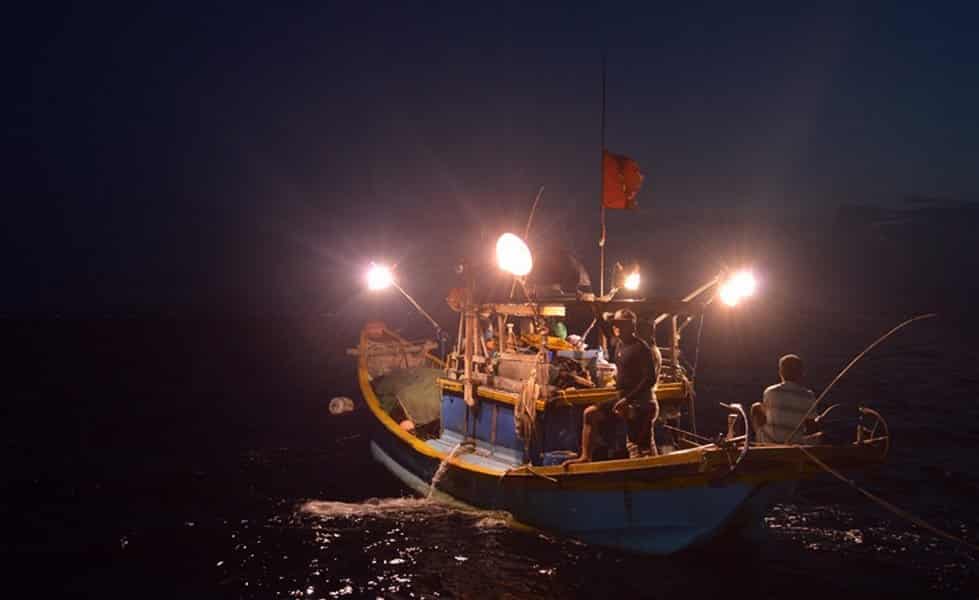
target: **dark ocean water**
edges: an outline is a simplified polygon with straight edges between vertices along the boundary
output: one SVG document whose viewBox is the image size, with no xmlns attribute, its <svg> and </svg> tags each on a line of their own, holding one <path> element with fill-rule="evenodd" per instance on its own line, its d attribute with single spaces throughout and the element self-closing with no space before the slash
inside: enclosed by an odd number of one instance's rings
<svg viewBox="0 0 979 600">
<path fill-rule="evenodd" d="M 42 596 L 93 597 L 430 597 L 707 596 L 816 597 L 938 592 L 947 597 L 976 597 L 976 556 L 902 522 L 831 479 L 804 484 L 796 498 L 771 510 L 760 540 L 726 539 L 704 551 L 668 558 L 636 556 L 512 527 L 505 514 L 461 511 L 416 498 L 369 458 L 366 413 L 354 386 L 354 364 L 337 349 L 326 319 L 320 334 L 309 334 L 310 321 L 271 319 L 200 323 L 176 319 L 7 321 L 3 327 L 21 357 L 8 360 L 8 381 L 16 382 L 5 404 L 4 561 L 21 582 Z M 943 528 L 976 542 L 979 523 L 974 507 L 979 495 L 975 450 L 979 437 L 975 372 L 954 329 L 936 325 L 911 330 L 866 363 L 835 394 L 840 402 L 869 394 L 891 422 L 896 444 L 888 466 L 860 480 L 863 485 Z M 755 396 L 771 376 L 771 357 L 747 359 L 774 339 L 742 344 L 739 364 L 725 369 L 715 359 L 726 345 L 705 343 L 701 387 L 702 428 L 723 417 L 712 402 Z M 810 332 L 806 346 L 815 380 L 824 381 L 881 328 L 864 324 L 859 343 L 840 343 L 839 331 Z M 350 415 L 331 417 L 325 405 L 340 393 L 356 398 L 359 409 Z"/>
<path fill-rule="evenodd" d="M 701 551 L 664 558 L 631 555 L 514 527 L 505 514 L 462 511 L 415 498 L 368 455 L 368 417 L 356 389 L 354 360 L 344 355 L 363 319 L 332 316 L 278 318 L 107 317 L 2 320 L 5 388 L 2 423 L 5 596 L 158 598 L 515 597 L 713 597 L 798 598 L 916 596 L 973 598 L 979 596 L 977 555 L 918 530 L 828 477 L 804 483 L 794 499 L 773 508 L 758 539 L 726 538 Z M 858 478 L 861 485 L 942 528 L 979 544 L 979 369 L 969 313 L 931 288 L 919 296 L 901 292 L 904 278 L 882 274 L 874 284 L 885 289 L 884 300 L 839 280 L 820 279 L 825 295 L 768 286 L 764 300 L 739 314 L 710 313 L 701 347 L 698 410 L 702 431 L 719 431 L 724 420 L 717 401 L 753 402 L 775 377 L 775 361 L 782 352 L 797 351 L 808 360 L 810 383 L 818 392 L 853 355 L 899 320 L 921 308 L 946 308 L 940 319 L 915 324 L 880 347 L 835 388 L 829 400 L 852 407 L 861 401 L 882 411 L 890 423 L 895 445 L 886 466 Z M 350 395 L 358 403 L 355 412 L 334 418 L 326 409 L 331 396 Z M 397 318 L 416 323 L 403 309 Z"/>
</svg>

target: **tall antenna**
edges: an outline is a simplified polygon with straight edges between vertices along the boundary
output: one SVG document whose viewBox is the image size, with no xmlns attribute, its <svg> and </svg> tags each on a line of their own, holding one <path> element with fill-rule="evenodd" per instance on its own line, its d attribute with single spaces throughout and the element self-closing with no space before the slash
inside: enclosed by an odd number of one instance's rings
<svg viewBox="0 0 979 600">
<path fill-rule="evenodd" d="M 604 166 L 605 144 L 606 120 L 606 58 L 607 50 L 603 46 L 601 55 L 602 69 L 602 95 L 601 118 L 601 143 L 600 166 L 600 180 L 601 234 L 599 243 L 600 251 L 600 295 L 604 297 L 605 263 L 606 227 L 606 211 L 604 203 Z"/>
</svg>

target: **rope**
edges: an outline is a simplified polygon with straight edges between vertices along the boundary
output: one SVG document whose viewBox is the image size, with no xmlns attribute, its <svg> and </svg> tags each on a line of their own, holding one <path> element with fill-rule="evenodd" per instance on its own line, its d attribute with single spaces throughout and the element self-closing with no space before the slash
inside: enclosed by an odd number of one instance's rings
<svg viewBox="0 0 979 600">
<path fill-rule="evenodd" d="M 527 222 L 525 227 L 525 231 L 523 239 L 525 242 L 528 240 L 531 227 L 536 210 L 536 209 L 544 191 L 544 185 L 541 185 L 536 196 L 531 208 Z M 509 294 L 509 299 L 513 299 L 518 278 L 514 275 Z"/>
<path fill-rule="evenodd" d="M 802 446 L 795 446 L 818 466 L 842 482 L 850 486 L 869 499 L 898 516 L 922 528 L 943 539 L 963 545 L 974 551 L 979 553 L 979 546 L 940 529 L 928 523 L 906 511 L 875 495 L 861 488 L 853 481 L 847 478 L 820 460 Z"/>
<path fill-rule="evenodd" d="M 508 468 L 501 473 L 498 479 L 498 483 L 502 484 L 503 480 L 508 476 L 512 476 L 513 472 L 517 471 L 522 469 L 534 476 L 544 479 L 555 484 L 560 483 L 557 479 L 543 474 L 533 469 L 532 464 L 528 462 L 521 466 Z"/>
<path fill-rule="evenodd" d="M 664 423 L 663 426 L 666 429 L 687 435 L 697 438 L 702 441 L 706 443 L 710 443 L 714 442 L 710 438 L 693 433 Z"/>
<path fill-rule="evenodd" d="M 529 462 L 526 466 L 527 472 L 537 477 L 542 478 L 552 483 L 559 483 L 557 479 L 543 474 L 536 471 Z"/>
<path fill-rule="evenodd" d="M 696 380 L 696 374 L 699 361 L 699 356 L 701 340 L 703 328 L 705 311 L 701 312 L 696 341 L 694 360 L 692 367 L 691 376 L 690 380 L 692 382 Z"/>
<path fill-rule="evenodd" d="M 529 451 L 529 447 L 533 436 L 536 422 L 536 403 L 541 387 L 538 382 L 542 365 L 538 363 L 531 372 L 521 387 L 514 410 L 514 423 L 516 435 L 525 442 L 525 451 Z"/>
<path fill-rule="evenodd" d="M 591 323 L 582 335 L 580 339 L 585 342 L 588 335 L 591 331 L 597 322 L 597 317 L 593 319 Z"/>
</svg>

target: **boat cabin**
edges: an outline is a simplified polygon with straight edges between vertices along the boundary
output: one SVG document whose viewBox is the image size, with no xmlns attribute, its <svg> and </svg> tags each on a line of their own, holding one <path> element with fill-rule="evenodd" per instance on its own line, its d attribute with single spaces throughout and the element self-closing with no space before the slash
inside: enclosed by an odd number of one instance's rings
<svg viewBox="0 0 979 600">
<path fill-rule="evenodd" d="M 628 307 L 639 315 L 638 336 L 659 347 L 663 360 L 655 391 L 657 405 L 652 419 L 670 427 L 659 429 L 659 453 L 697 444 L 673 433 L 681 425 L 696 433 L 691 367 L 680 350 L 681 333 L 704 309 L 703 303 L 634 300 L 595 302 L 567 301 L 459 305 L 459 332 L 444 360 L 432 354 L 436 342 L 408 342 L 379 325 L 365 329 L 368 375 L 382 407 L 400 425 L 437 450 L 448 453 L 461 445 L 469 445 L 468 461 L 485 461 L 490 468 L 557 464 L 579 453 L 583 412 L 588 405 L 616 399 L 615 366 L 608 358 L 605 329 L 597 316 Z M 614 417 L 600 433 L 595 458 L 627 458 L 625 421 Z"/>
</svg>

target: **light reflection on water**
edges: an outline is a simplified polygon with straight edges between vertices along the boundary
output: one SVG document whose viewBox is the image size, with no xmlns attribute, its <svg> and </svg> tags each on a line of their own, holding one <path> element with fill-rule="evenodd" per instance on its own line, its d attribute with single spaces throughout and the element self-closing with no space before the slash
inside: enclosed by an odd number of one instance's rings
<svg viewBox="0 0 979 600">
<path fill-rule="evenodd" d="M 458 592 L 470 596 L 474 590 L 467 588 L 465 564 L 472 558 L 466 544 L 490 530 L 510 527 L 513 522 L 510 514 L 499 511 L 485 511 L 450 505 L 427 498 L 396 498 L 372 499 L 357 503 L 326 501 L 307 501 L 297 509 L 296 516 L 312 531 L 322 550 L 340 538 L 342 534 L 336 529 L 347 530 L 353 525 L 361 527 L 355 535 L 370 539 L 362 546 L 368 572 L 355 591 L 359 593 L 396 594 L 400 593 L 441 594 L 440 589 L 427 589 L 434 582 L 452 587 L 454 576 L 460 576 Z M 333 593 L 338 594 L 347 590 L 345 586 Z"/>
<path fill-rule="evenodd" d="M 527 533 L 525 528 L 513 528 L 508 513 L 459 508 L 428 499 L 410 498 L 387 498 L 356 503 L 329 501 L 306 501 L 287 515 L 274 516 L 262 524 L 243 521 L 232 535 L 234 559 L 217 566 L 229 571 L 224 583 L 237 586 L 243 596 L 263 597 L 270 594 L 297 597 L 388 596 L 421 597 L 481 597 L 502 590 L 517 597 L 554 596 L 551 583 L 557 570 L 556 564 L 538 562 L 531 555 L 546 555 L 563 546 L 542 535 Z M 509 580 L 501 587 L 500 576 Z"/>
<path fill-rule="evenodd" d="M 953 597 L 962 594 L 975 566 L 975 558 L 898 524 L 868 519 L 838 506 L 776 505 L 765 518 L 762 541 L 721 541 L 708 551 L 664 558 L 633 555 L 584 545 L 578 542 L 515 528 L 506 513 L 464 509 L 421 498 L 386 498 L 361 502 L 307 501 L 261 523 L 242 521 L 234 533 L 234 568 L 223 567 L 240 574 L 235 587 L 246 597 L 282 596 L 312 598 L 367 597 L 558 597 L 618 594 L 642 596 L 669 590 L 703 596 L 732 591 L 732 582 L 744 580 L 743 573 L 764 570 L 767 576 L 751 578 L 748 591 L 766 596 L 793 592 L 794 597 L 825 597 L 826 593 L 868 592 L 893 590 L 936 590 Z M 812 589 L 798 590 L 798 577 L 816 575 Z"/>
<path fill-rule="evenodd" d="M 963 586 L 975 587 L 974 574 L 978 557 L 966 550 L 927 534 L 917 533 L 902 522 L 890 521 L 881 516 L 871 520 L 837 506 L 811 506 L 791 504 L 781 504 L 773 507 L 764 519 L 765 526 L 771 537 L 793 543 L 815 554 L 839 553 L 856 560 L 869 560 L 876 566 L 889 565 L 928 582 L 929 589 L 950 593 L 963 592 Z M 968 536 L 965 524 L 959 526 L 959 535 Z"/>
</svg>

